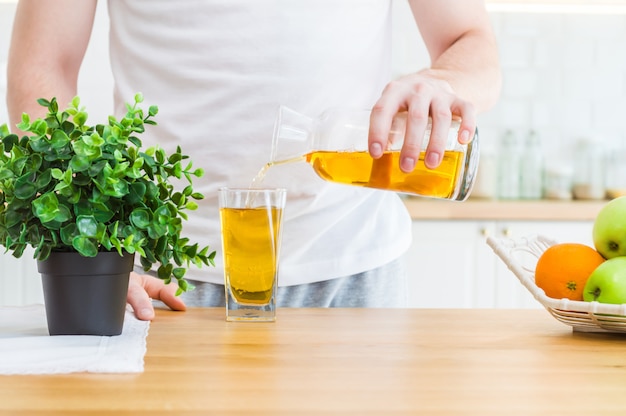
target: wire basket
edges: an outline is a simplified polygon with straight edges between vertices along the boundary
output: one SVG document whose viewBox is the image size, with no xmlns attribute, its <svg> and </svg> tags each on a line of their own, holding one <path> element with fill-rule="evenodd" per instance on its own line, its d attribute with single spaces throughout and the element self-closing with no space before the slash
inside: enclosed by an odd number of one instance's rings
<svg viewBox="0 0 626 416">
<path fill-rule="evenodd" d="M 626 304 L 619 305 L 596 302 L 575 301 L 567 299 L 555 299 L 547 296 L 542 289 L 535 284 L 534 273 L 538 259 L 546 249 L 558 242 L 542 235 L 533 235 L 516 239 L 487 237 L 487 243 L 520 281 L 525 288 L 559 321 L 572 327 L 574 331 L 591 332 L 626 332 Z"/>
</svg>

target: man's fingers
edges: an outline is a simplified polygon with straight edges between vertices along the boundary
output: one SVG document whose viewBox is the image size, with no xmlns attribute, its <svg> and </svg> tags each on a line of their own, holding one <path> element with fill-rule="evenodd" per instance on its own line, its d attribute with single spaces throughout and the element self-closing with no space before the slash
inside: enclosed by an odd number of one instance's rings
<svg viewBox="0 0 626 416">
<path fill-rule="evenodd" d="M 176 296 L 177 287 L 177 283 L 171 283 L 167 285 L 160 279 L 147 275 L 142 275 L 132 272 L 130 277 L 127 301 L 133 309 L 138 319 L 145 320 L 149 320 L 153 319 L 155 314 L 152 299 L 160 300 L 167 306 L 173 310 L 181 311 L 186 310 L 186 306 L 180 297 Z"/>
<path fill-rule="evenodd" d="M 141 277 L 137 278 L 131 277 L 128 290 L 127 301 L 132 307 L 137 318 L 141 320 L 150 320 L 154 318 L 154 308 L 151 299 L 141 283 Z"/>
</svg>

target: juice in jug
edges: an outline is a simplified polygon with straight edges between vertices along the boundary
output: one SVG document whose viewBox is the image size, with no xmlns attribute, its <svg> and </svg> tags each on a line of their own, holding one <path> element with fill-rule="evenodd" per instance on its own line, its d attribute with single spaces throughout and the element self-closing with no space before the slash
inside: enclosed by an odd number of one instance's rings
<svg viewBox="0 0 626 416">
<path fill-rule="evenodd" d="M 454 120 L 446 138 L 446 149 L 440 165 L 434 169 L 427 168 L 424 163 L 425 151 L 430 135 L 430 123 L 421 145 L 423 150 L 413 171 L 405 174 L 399 167 L 399 159 L 406 123 L 406 113 L 399 113 L 394 120 L 388 141 L 388 148 L 379 159 L 372 158 L 367 149 L 367 136 L 370 112 L 366 110 L 329 110 L 318 119 L 309 118 L 282 106 L 275 127 L 271 160 L 260 172 L 254 182 L 259 182 L 270 166 L 301 161 L 307 162 L 322 179 L 337 183 L 392 191 L 426 197 L 454 200 L 465 200 L 469 195 L 477 171 L 479 149 L 477 131 L 469 144 L 459 144 L 457 137 L 460 123 Z"/>
</svg>

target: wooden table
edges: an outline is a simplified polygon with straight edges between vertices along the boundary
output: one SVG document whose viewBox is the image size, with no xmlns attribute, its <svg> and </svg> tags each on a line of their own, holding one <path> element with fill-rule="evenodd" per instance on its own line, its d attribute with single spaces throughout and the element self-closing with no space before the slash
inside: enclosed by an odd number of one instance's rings
<svg viewBox="0 0 626 416">
<path fill-rule="evenodd" d="M 0 376 L 0 414 L 157 415 L 165 414 L 188 415 L 314 415 L 337 414 L 372 415 L 577 415 L 626 414 L 626 335 L 574 333 L 543 310 L 430 310 L 408 309 L 280 309 L 276 323 L 226 323 L 222 309 L 209 308 L 181 312 L 159 311 L 150 329 L 144 374 L 75 374 L 51 376 Z"/>
</svg>

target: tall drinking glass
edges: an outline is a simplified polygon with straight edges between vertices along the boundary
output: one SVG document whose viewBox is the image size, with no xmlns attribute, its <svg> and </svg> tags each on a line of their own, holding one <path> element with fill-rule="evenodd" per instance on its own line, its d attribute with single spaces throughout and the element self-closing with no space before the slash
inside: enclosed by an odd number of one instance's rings
<svg viewBox="0 0 626 416">
<path fill-rule="evenodd" d="M 282 229 L 282 216 L 286 201 L 286 189 L 220 188 L 218 192 L 222 235 L 222 245 L 224 265 L 226 308 L 226 320 L 231 321 L 276 321 L 276 293 Z"/>
</svg>

